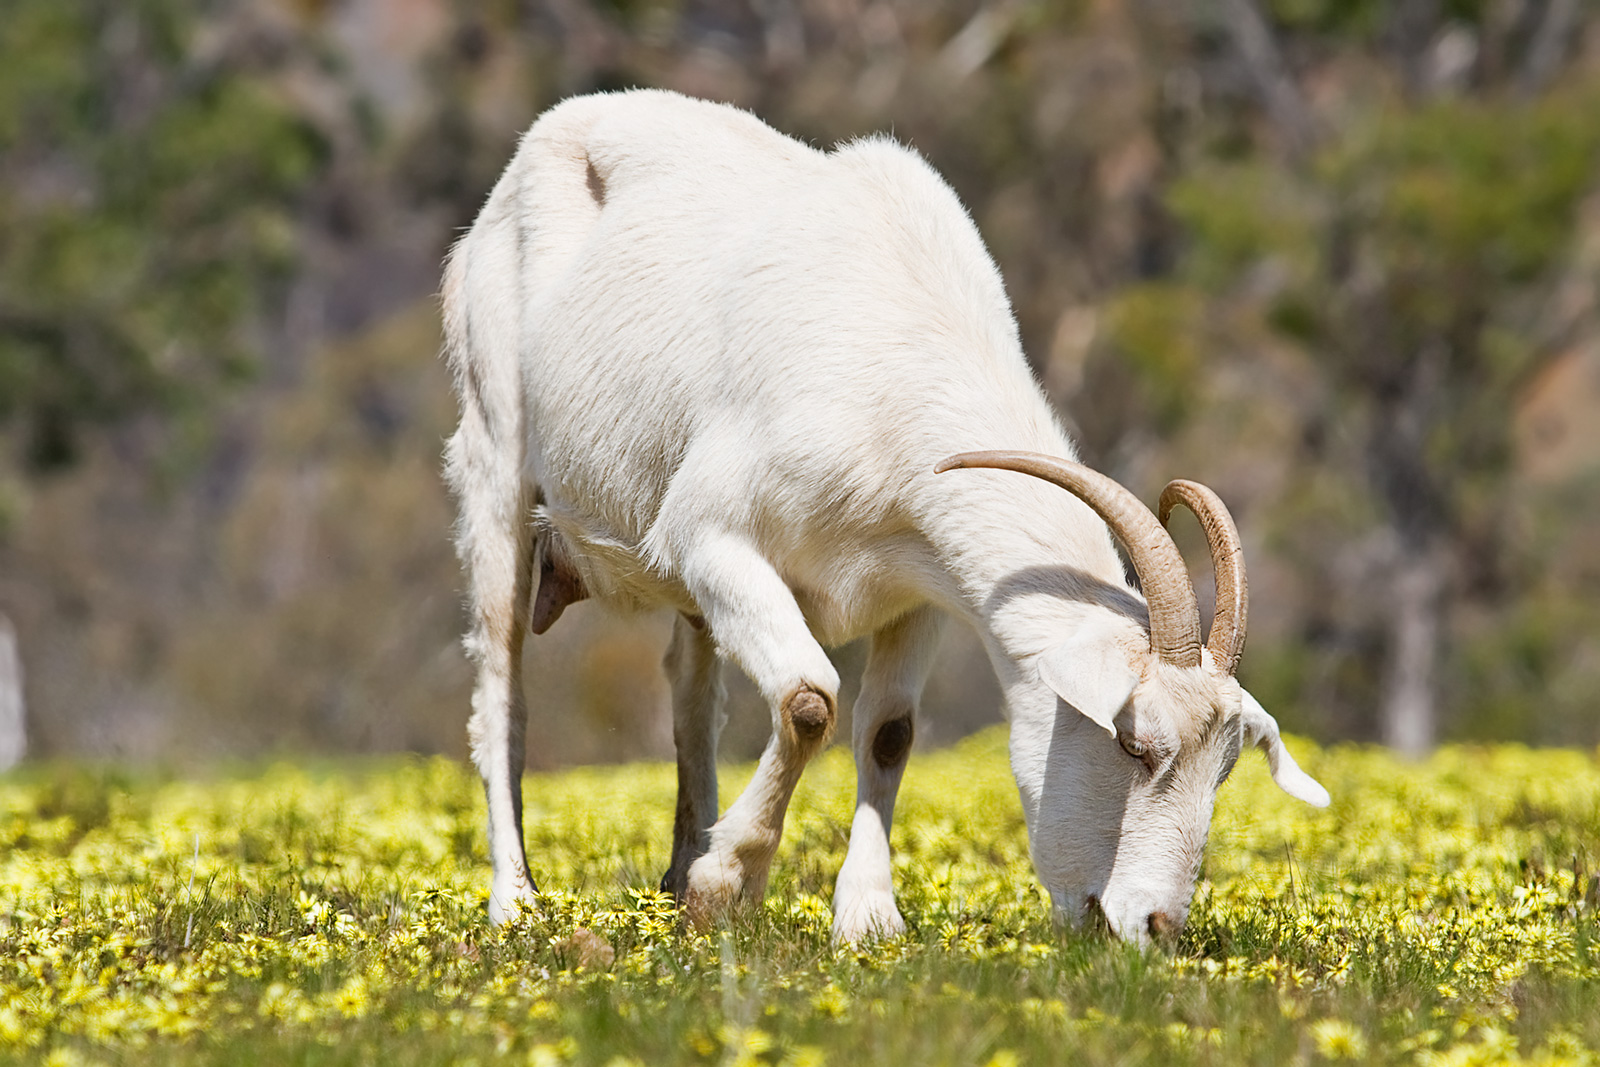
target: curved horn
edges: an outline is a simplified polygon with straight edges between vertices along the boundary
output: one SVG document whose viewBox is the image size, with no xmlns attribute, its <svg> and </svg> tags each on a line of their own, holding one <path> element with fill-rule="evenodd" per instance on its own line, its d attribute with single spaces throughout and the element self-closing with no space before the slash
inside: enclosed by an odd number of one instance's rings
<svg viewBox="0 0 1600 1067">
<path fill-rule="evenodd" d="M 1156 518 L 1129 490 L 1110 478 L 1076 462 L 1029 451 L 974 451 L 951 456 L 934 467 L 937 474 L 953 469 L 979 467 L 1012 470 L 1043 479 L 1070 491 L 1084 501 L 1104 520 L 1126 548 L 1149 603 L 1151 646 L 1163 661 L 1186 669 L 1200 664 L 1200 628 L 1197 601 L 1182 559 L 1170 536 Z"/>
<path fill-rule="evenodd" d="M 1216 493 L 1200 483 L 1179 479 L 1170 482 L 1161 494 L 1157 514 L 1163 527 L 1167 526 L 1172 509 L 1180 504 L 1192 511 L 1199 520 L 1207 539 L 1215 573 L 1217 594 L 1215 610 L 1208 647 L 1217 666 L 1227 675 L 1235 675 L 1247 634 L 1248 591 L 1241 539 L 1228 510 Z"/>
</svg>

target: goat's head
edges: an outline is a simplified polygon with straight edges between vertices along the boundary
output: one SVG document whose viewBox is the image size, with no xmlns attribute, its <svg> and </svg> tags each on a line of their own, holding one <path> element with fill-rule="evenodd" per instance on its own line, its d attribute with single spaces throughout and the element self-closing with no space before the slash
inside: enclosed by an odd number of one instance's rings
<svg viewBox="0 0 1600 1067">
<path fill-rule="evenodd" d="M 1282 744 L 1276 722 L 1233 677 L 1246 637 L 1247 589 L 1240 540 L 1228 511 L 1212 491 L 1193 482 L 1173 481 L 1161 496 L 1159 520 L 1121 485 L 1079 464 L 1027 452 L 976 452 L 950 457 L 936 468 L 997 467 L 1035 475 L 1071 491 L 1096 511 L 1126 547 L 1148 601 L 1149 627 L 1108 610 L 1090 610 L 1060 642 L 1046 643 L 1018 667 L 1006 690 L 1012 718 L 1011 759 L 1023 801 L 1035 867 L 1060 917 L 1074 924 L 1099 916 L 1121 937 L 1139 940 L 1176 933 L 1185 922 L 1207 837 L 1216 793 L 1245 744 L 1263 749 L 1276 783 L 1291 795 L 1319 807 L 1328 804 L 1328 793 L 1297 766 Z M 1207 535 L 1217 579 L 1217 605 L 1209 642 L 1202 648 L 1197 600 L 1180 556 L 1164 525 L 1179 503 L 1194 511 Z"/>
</svg>

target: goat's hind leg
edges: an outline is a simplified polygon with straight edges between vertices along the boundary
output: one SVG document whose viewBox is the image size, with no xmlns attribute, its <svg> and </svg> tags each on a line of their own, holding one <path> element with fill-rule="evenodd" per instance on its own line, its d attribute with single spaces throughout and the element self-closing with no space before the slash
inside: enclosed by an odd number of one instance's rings
<svg viewBox="0 0 1600 1067">
<path fill-rule="evenodd" d="M 675 621 L 673 637 L 663 663 L 671 683 L 674 737 L 678 775 L 678 793 L 671 864 L 661 881 L 661 889 L 682 901 L 686 893 L 690 866 L 708 850 L 709 831 L 718 814 L 717 742 L 725 717 L 721 665 L 705 620 L 678 615 Z"/>
<path fill-rule="evenodd" d="M 532 905 L 536 888 L 528 870 L 523 841 L 521 782 L 525 759 L 526 710 L 521 675 L 522 646 L 527 629 L 534 553 L 530 495 L 514 468 L 499 479 L 461 476 L 472 461 L 472 430 L 465 423 L 450 443 L 450 470 L 458 495 L 457 548 L 468 576 L 472 611 L 471 629 L 464 643 L 477 668 L 469 731 L 472 756 L 484 783 L 488 812 L 488 832 L 493 871 L 489 913 L 496 925 L 514 916 L 521 905 Z M 474 473 L 482 473 L 489 464 L 480 464 Z"/>
</svg>

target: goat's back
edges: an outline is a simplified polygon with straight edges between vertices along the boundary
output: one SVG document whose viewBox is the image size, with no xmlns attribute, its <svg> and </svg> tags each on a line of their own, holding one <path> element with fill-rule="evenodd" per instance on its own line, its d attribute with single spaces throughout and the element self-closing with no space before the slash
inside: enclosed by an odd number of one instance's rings
<svg viewBox="0 0 1600 1067">
<path fill-rule="evenodd" d="M 526 476 L 541 488 L 555 522 L 579 544 L 636 546 L 643 561 L 667 571 L 685 539 L 709 525 L 750 534 L 773 560 L 797 560 L 817 544 L 851 545 L 915 525 L 913 485 L 943 456 L 969 447 L 1015 447 L 1054 451 L 1066 447 L 1026 366 L 1001 280 L 967 214 L 949 187 L 915 154 L 887 140 L 871 138 L 825 154 L 777 133 L 743 111 L 656 91 L 575 98 L 546 113 L 530 130 L 475 226 L 452 257 L 445 301 L 467 303 L 466 315 L 511 323 L 526 412 Z"/>
</svg>

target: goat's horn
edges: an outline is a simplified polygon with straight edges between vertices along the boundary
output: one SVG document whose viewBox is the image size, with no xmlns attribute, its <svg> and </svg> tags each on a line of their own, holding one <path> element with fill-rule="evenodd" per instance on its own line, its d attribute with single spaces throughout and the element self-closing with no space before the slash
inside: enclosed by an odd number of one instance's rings
<svg viewBox="0 0 1600 1067">
<path fill-rule="evenodd" d="M 1163 527 L 1167 526 L 1172 509 L 1180 504 L 1192 511 L 1199 520 L 1207 539 L 1215 573 L 1216 587 L 1216 605 L 1208 646 L 1217 667 L 1229 676 L 1235 673 L 1245 644 L 1247 629 L 1248 590 L 1241 538 L 1228 510 L 1216 493 L 1200 483 L 1178 479 L 1167 484 L 1160 498 L 1157 514 Z"/>
<path fill-rule="evenodd" d="M 1139 577 L 1149 607 L 1151 646 L 1163 661 L 1186 669 L 1200 664 L 1200 628 L 1197 602 L 1185 565 L 1171 537 L 1154 515 L 1128 490 L 1110 478 L 1076 462 L 1028 451 L 976 451 L 951 456 L 935 466 L 935 472 L 978 467 L 1012 470 L 1037 477 L 1070 491 L 1093 509 L 1123 543 Z"/>
</svg>

